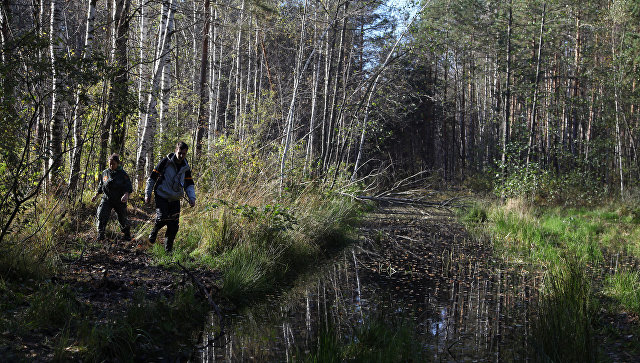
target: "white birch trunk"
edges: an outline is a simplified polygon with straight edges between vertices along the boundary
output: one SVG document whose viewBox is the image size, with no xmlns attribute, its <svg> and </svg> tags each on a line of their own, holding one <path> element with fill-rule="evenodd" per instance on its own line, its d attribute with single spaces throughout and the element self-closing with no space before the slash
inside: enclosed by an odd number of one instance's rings
<svg viewBox="0 0 640 363">
<path fill-rule="evenodd" d="M 139 73 L 138 82 L 138 99 L 139 119 L 137 132 L 136 145 L 140 143 L 143 123 L 139 121 L 144 119 L 144 92 L 143 94 L 145 77 L 144 78 L 145 67 L 144 63 L 145 57 L 144 46 L 146 38 L 146 24 L 145 19 L 146 15 L 144 3 L 145 0 L 139 0 L 140 17 L 139 30 L 139 65 L 138 69 Z"/>
<path fill-rule="evenodd" d="M 62 43 L 64 38 L 63 23 L 60 7 L 56 0 L 51 0 L 50 5 L 50 54 L 52 81 L 51 104 L 50 139 L 49 146 L 50 154 L 48 166 L 50 170 L 49 179 L 49 186 L 55 188 L 57 185 L 61 176 L 62 162 L 62 140 L 64 112 L 66 107 L 66 103 L 61 95 L 63 85 L 63 81 L 57 67 L 57 60 L 61 58 L 63 52 Z"/>
<path fill-rule="evenodd" d="M 301 69 L 304 50 L 307 2 L 305 0 L 301 23 L 301 31 L 297 57 L 296 58 L 296 63 L 294 73 L 294 82 L 292 95 L 288 110 L 286 122 L 286 129 L 284 137 L 284 147 L 280 167 L 280 190 L 283 191 L 284 184 L 286 161 L 292 138 L 292 133 L 295 116 L 295 104 L 298 88 L 303 70 Z"/>
<path fill-rule="evenodd" d="M 210 74 L 208 91 L 209 97 L 208 132 L 207 146 L 208 154 L 211 155 L 215 144 L 216 130 L 215 128 L 216 124 L 215 119 L 216 115 L 215 113 L 217 101 L 214 86 L 216 82 L 216 74 L 215 70 L 216 54 L 217 24 L 217 13 L 218 9 L 217 4 L 214 5 L 213 20 L 211 27 L 211 35 L 209 39 L 209 47 L 211 51 L 209 59 L 210 61 L 209 66 Z"/>
<path fill-rule="evenodd" d="M 308 139 L 306 151 L 305 164 L 305 171 L 313 161 L 314 155 L 315 130 L 316 126 L 315 124 L 318 94 L 318 88 L 320 76 L 321 64 L 321 58 L 319 54 L 315 54 L 316 60 L 313 66 L 311 104 Z M 313 45 L 314 49 L 318 46 L 317 44 L 317 7 L 314 7 L 314 21 L 313 32 L 314 30 L 313 39 L 314 43 Z"/>
<path fill-rule="evenodd" d="M 75 106 L 73 114 L 73 130 L 74 146 L 72 156 L 70 170 L 69 187 L 72 191 L 76 188 L 79 177 L 80 171 L 81 154 L 84 141 L 82 135 L 82 116 L 85 106 L 80 93 L 86 93 L 85 89 L 75 91 L 74 99 L 75 101 Z M 85 36 L 85 40 L 82 52 L 82 58 L 86 59 L 92 55 L 92 50 L 94 34 L 94 30 L 96 7 L 97 0 L 89 0 L 87 15 Z"/>
<path fill-rule="evenodd" d="M 175 7 L 175 0 L 166 0 L 164 5 L 168 5 L 168 10 L 165 16 L 163 13 L 161 28 L 162 32 L 159 34 L 158 61 L 155 66 L 152 76 L 151 89 L 148 99 L 141 139 L 137 154 L 137 190 L 143 189 L 144 179 L 147 174 L 154 165 L 153 154 L 153 147 L 156 130 L 156 121 L 158 117 L 157 106 L 157 101 L 159 93 L 161 74 L 164 70 L 164 66 L 170 56 L 168 49 L 170 46 L 170 40 L 173 34 L 173 23 Z"/>
<path fill-rule="evenodd" d="M 236 136 L 239 136 L 239 122 L 241 102 L 240 97 L 242 86 L 240 77 L 241 69 L 241 57 L 240 50 L 242 38 L 242 28 L 244 17 L 245 0 L 242 0 L 240 11 L 240 18 L 238 24 L 238 30 L 236 42 L 235 53 L 236 57 L 235 62 L 235 97 L 234 122 L 234 132 Z"/>
</svg>

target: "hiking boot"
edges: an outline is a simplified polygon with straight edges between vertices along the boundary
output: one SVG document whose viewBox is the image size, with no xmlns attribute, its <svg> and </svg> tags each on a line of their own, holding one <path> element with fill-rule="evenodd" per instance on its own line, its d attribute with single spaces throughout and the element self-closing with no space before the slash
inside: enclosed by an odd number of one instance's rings
<svg viewBox="0 0 640 363">
<path fill-rule="evenodd" d="M 148 238 L 149 238 L 149 242 L 152 244 L 154 244 L 156 240 L 158 231 L 154 228 L 150 234 Z"/>
<path fill-rule="evenodd" d="M 172 252 L 173 246 L 173 238 L 165 238 L 164 247 L 165 247 L 165 251 L 168 253 Z"/>
</svg>

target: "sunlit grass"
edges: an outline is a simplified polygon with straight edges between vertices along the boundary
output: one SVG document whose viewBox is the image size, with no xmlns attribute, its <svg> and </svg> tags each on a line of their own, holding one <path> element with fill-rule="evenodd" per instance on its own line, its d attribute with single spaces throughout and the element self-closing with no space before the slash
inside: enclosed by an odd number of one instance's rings
<svg viewBox="0 0 640 363">
<path fill-rule="evenodd" d="M 517 261 L 524 267 L 546 274 L 545 283 L 540 292 L 532 334 L 536 344 L 534 351 L 540 361 L 593 361 L 598 359 L 598 343 L 594 340 L 601 323 L 598 319 L 602 311 L 615 311 L 621 309 L 637 314 L 640 309 L 640 288 L 639 275 L 634 272 L 621 272 L 607 278 L 607 265 L 613 257 L 622 255 L 636 259 L 640 257 L 640 229 L 638 225 L 638 214 L 634 208 L 607 205 L 591 208 L 536 207 L 521 201 L 506 201 L 486 206 L 487 221 L 483 223 L 466 223 L 471 230 L 492 240 L 496 257 L 510 261 Z M 610 297 L 616 304 L 603 303 L 602 296 Z M 471 211 L 472 216 L 479 215 L 478 211 Z"/>
<path fill-rule="evenodd" d="M 605 294 L 615 300 L 623 309 L 636 314 L 640 314 L 640 272 L 636 271 L 621 271 L 609 277 L 606 280 Z"/>
<path fill-rule="evenodd" d="M 190 259 L 198 263 L 221 271 L 223 275 L 222 293 L 233 301 L 241 302 L 272 290 L 291 276 L 306 268 L 330 249 L 345 242 L 348 238 L 350 226 L 357 214 L 358 209 L 353 202 L 342 197 L 326 196 L 316 190 L 310 190 L 294 198 L 284 199 L 279 203 L 257 197 L 253 199 L 244 198 L 242 205 L 238 201 L 207 196 L 200 201 L 199 206 L 193 209 L 185 209 L 173 254 L 165 254 L 159 242 L 152 248 L 158 264 L 168 264 L 176 260 Z"/>
</svg>

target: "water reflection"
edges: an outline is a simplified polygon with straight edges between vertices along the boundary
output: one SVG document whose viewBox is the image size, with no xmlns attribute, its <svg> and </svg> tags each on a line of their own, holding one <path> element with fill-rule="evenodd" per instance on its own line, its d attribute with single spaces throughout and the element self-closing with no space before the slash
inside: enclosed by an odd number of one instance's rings
<svg viewBox="0 0 640 363">
<path fill-rule="evenodd" d="M 331 329 L 343 341 L 352 341 L 355 329 L 374 316 L 411 319 L 426 355 L 433 361 L 527 361 L 531 290 L 535 291 L 536 279 L 523 271 L 509 269 L 491 261 L 491 251 L 479 242 L 468 238 L 460 227 L 451 228 L 450 221 L 444 224 L 425 218 L 418 221 L 406 217 L 404 227 L 399 230 L 397 221 L 372 223 L 376 228 L 364 228 L 362 242 L 337 256 L 316 274 L 298 283 L 296 287 L 282 296 L 277 296 L 234 317 L 226 335 L 218 341 L 211 341 L 213 334 L 204 336 L 200 358 L 204 362 L 233 361 L 299 361 L 319 346 L 320 331 Z M 382 230 L 384 238 L 373 238 L 379 235 Z"/>
</svg>

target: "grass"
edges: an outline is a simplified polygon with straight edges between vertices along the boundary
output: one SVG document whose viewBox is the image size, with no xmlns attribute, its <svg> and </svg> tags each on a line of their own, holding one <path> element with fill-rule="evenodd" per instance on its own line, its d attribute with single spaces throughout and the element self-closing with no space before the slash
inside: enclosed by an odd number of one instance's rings
<svg viewBox="0 0 640 363">
<path fill-rule="evenodd" d="M 635 260 L 640 259 L 640 227 L 637 209 L 621 206 L 605 206 L 588 208 L 536 207 L 519 199 L 512 199 L 505 202 L 488 205 L 477 205 L 461 215 L 461 219 L 477 235 L 487 237 L 493 241 L 495 254 L 503 259 L 541 273 L 546 270 L 544 283 L 539 292 L 537 312 L 532 332 L 535 343 L 535 354 L 540 361 L 594 361 L 601 358 L 601 348 L 595 340 L 596 336 L 622 334 L 610 330 L 600 318 L 604 312 L 610 315 L 622 310 L 640 315 L 640 275 L 632 271 L 621 271 L 609 276 L 611 256 L 623 255 Z"/>
<path fill-rule="evenodd" d="M 640 272 L 636 271 L 621 271 L 607 277 L 605 288 L 605 294 L 616 301 L 622 309 L 632 313 L 640 315 Z"/>
<path fill-rule="evenodd" d="M 322 330 L 318 338 L 318 346 L 315 352 L 308 355 L 304 361 L 309 362 L 420 362 L 426 359 L 419 340 L 416 336 L 414 324 L 406 320 L 385 318 L 381 315 L 367 318 L 365 323 L 356 327 L 352 333 L 347 336 L 339 337 L 331 327 Z"/>
<path fill-rule="evenodd" d="M 578 262 L 569 260 L 556 271 L 548 273 L 545 278 L 545 283 L 542 289 L 537 309 L 537 318 L 534 322 L 533 335 L 536 355 L 540 361 L 552 361 L 591 362 L 597 360 L 597 351 L 594 340 L 594 321 L 596 317 L 597 305 L 594 300 L 588 275 Z"/>
<path fill-rule="evenodd" d="M 287 194 L 279 203 L 261 193 L 255 194 L 229 193 L 203 196 L 199 201 L 199 206 L 193 209 L 184 209 L 173 253 L 168 256 L 158 243 L 152 249 L 158 263 L 166 265 L 178 260 L 186 264 L 196 264 L 219 270 L 223 273 L 222 295 L 237 304 L 246 304 L 267 293 L 276 290 L 320 259 L 329 251 L 348 242 L 351 226 L 358 217 L 359 209 L 354 203 L 346 198 L 323 194 L 320 189 L 306 189 L 295 195 Z"/>
</svg>

